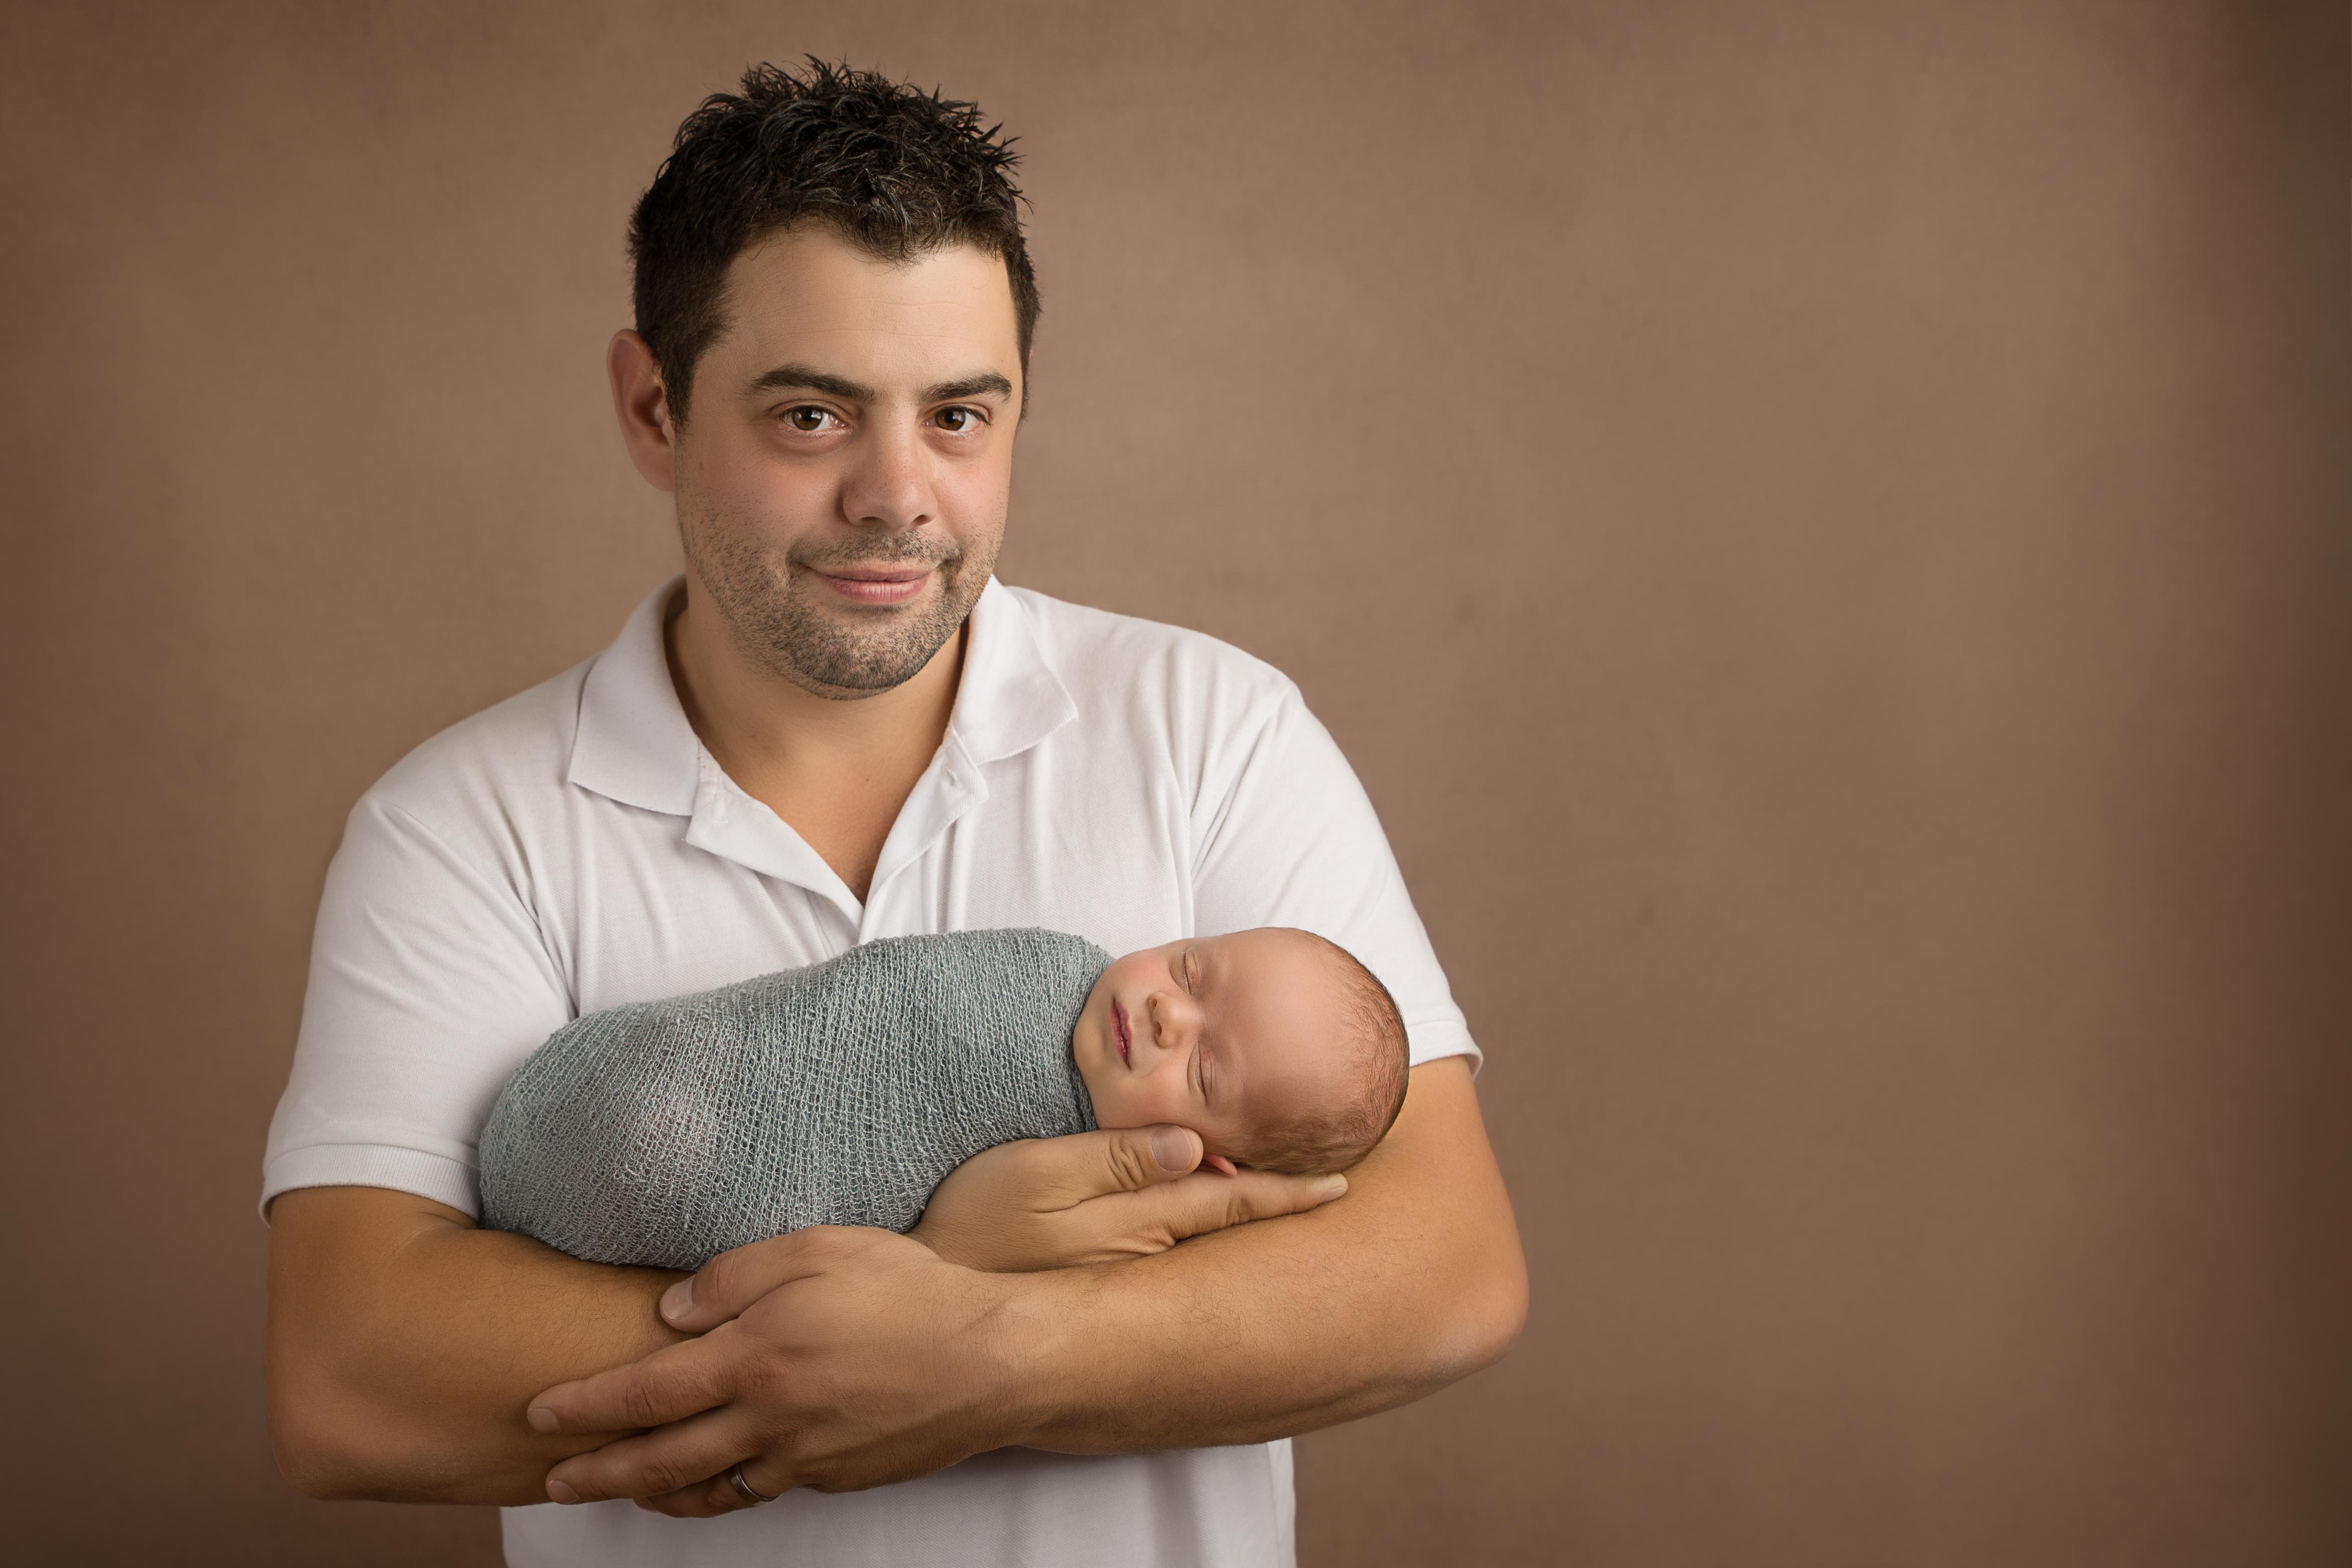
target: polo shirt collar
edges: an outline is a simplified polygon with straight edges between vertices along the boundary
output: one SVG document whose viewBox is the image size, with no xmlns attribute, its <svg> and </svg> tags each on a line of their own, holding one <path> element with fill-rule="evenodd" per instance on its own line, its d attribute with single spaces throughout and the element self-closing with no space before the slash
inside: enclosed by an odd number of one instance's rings
<svg viewBox="0 0 2352 1568">
<path fill-rule="evenodd" d="M 638 604 L 614 643 L 598 656 L 585 676 L 569 770 L 570 782 L 628 805 L 679 816 L 695 814 L 704 751 L 681 707 L 667 666 L 664 632 L 668 608 L 684 583 L 682 575 L 661 585 Z M 1013 594 L 992 578 L 971 610 L 964 664 L 948 738 L 976 766 L 1019 755 L 1076 717 L 1076 705 L 1048 661 L 1030 615 Z"/>
<path fill-rule="evenodd" d="M 627 805 L 680 816 L 692 814 L 698 783 L 700 746 L 677 698 L 667 666 L 664 632 L 669 606 L 683 586 L 683 575 L 670 579 L 639 603 L 614 643 L 597 657 L 584 678 L 568 781 Z"/>
<path fill-rule="evenodd" d="M 1019 754 L 1036 745 L 1077 716 L 1076 704 L 1048 661 L 1031 615 L 1014 594 L 992 577 L 971 612 L 963 670 L 948 734 L 975 764 L 983 765 Z"/>
</svg>

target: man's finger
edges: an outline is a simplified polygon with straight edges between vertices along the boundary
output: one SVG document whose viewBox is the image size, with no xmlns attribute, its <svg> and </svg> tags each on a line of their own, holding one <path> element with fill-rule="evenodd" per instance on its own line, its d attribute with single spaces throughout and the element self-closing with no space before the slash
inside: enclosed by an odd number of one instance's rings
<svg viewBox="0 0 2352 1568">
<path fill-rule="evenodd" d="M 1105 1261 L 1164 1250 L 1180 1239 L 1253 1219 L 1298 1212 L 1344 1192 L 1345 1181 L 1245 1171 L 1213 1175 L 1201 1170 L 1204 1147 L 1199 1134 L 1181 1126 L 1164 1124 L 1011 1143 L 982 1152 L 957 1168 L 934 1194 L 912 1238 L 946 1260 L 986 1271 L 1023 1271 Z"/>
<path fill-rule="evenodd" d="M 757 1505 L 738 1491 L 725 1473 L 672 1492 L 635 1500 L 636 1508 L 678 1519 L 710 1518 Z"/>
<path fill-rule="evenodd" d="M 562 1503 L 659 1496 L 698 1485 L 757 1453 L 759 1441 L 742 1410 L 730 1406 L 569 1458 L 550 1470 L 545 1485 L 549 1498 Z"/>
<path fill-rule="evenodd" d="M 1116 1191 L 1137 1191 L 1181 1178 L 1198 1169 L 1205 1149 L 1202 1139 L 1193 1130 L 1174 1124 L 1162 1124 L 1152 1127 L 1114 1130 L 1093 1134 L 1104 1141 L 1104 1173 L 1114 1185 L 1073 1193 L 1078 1200 Z"/>
<path fill-rule="evenodd" d="M 737 1316 L 756 1301 L 782 1285 L 822 1272 L 847 1253 L 860 1249 L 875 1233 L 840 1227 L 814 1227 L 720 1253 L 691 1276 L 672 1285 L 661 1298 L 659 1311 L 666 1322 L 687 1333 L 705 1333 Z"/>
<path fill-rule="evenodd" d="M 1198 1169 L 1203 1155 L 1203 1142 L 1194 1131 L 1173 1124 L 1107 1130 L 1015 1143 L 976 1155 L 973 1164 L 1001 1165 L 1012 1188 L 1037 1212 L 1052 1212 L 1110 1194 L 1138 1191 L 1181 1178 Z"/>
<path fill-rule="evenodd" d="M 1345 1194 L 1347 1180 L 1341 1176 L 1297 1176 L 1244 1169 L 1230 1176 L 1206 1173 L 1139 1192 L 1101 1197 L 1071 1219 L 1087 1223 L 1097 1239 L 1097 1257 L 1107 1258 L 1151 1254 L 1189 1238 L 1253 1221 L 1311 1210 Z"/>
<path fill-rule="evenodd" d="M 667 1347 L 635 1362 L 583 1380 L 552 1386 L 533 1398 L 526 1415 L 530 1427 L 542 1433 L 595 1433 L 635 1430 L 677 1421 L 729 1402 L 732 1396 L 730 1359 L 725 1343 L 708 1337 Z"/>
</svg>

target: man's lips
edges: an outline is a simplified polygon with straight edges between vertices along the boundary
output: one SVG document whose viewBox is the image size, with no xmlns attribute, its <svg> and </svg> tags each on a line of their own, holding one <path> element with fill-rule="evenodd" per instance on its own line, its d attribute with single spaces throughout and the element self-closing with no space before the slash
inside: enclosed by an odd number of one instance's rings
<svg viewBox="0 0 2352 1568">
<path fill-rule="evenodd" d="M 933 569 L 925 567 L 892 569 L 848 568 L 836 571 L 807 569 L 837 594 L 855 602 L 873 604 L 891 604 L 908 601 L 919 594 Z"/>
<path fill-rule="evenodd" d="M 1124 1008 L 1114 998 L 1111 1008 L 1115 1041 L 1122 1062 L 1131 1066 L 1131 1029 Z"/>
</svg>

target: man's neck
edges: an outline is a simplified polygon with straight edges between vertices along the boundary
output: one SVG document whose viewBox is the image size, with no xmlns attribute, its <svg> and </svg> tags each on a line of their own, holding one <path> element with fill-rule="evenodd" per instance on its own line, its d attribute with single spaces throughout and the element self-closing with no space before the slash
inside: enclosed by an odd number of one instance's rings
<svg viewBox="0 0 2352 1568">
<path fill-rule="evenodd" d="M 688 579 L 682 605 L 666 624 L 669 672 L 685 713 L 702 744 L 736 785 L 793 827 L 862 900 L 889 828 L 943 739 L 959 689 L 968 620 L 916 675 L 894 688 L 846 701 L 821 696 L 749 661 Z"/>
</svg>

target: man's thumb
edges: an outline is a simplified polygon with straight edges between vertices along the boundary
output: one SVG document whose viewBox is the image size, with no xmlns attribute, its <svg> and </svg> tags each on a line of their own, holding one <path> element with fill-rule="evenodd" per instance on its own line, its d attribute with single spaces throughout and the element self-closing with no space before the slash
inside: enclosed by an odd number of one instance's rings
<svg viewBox="0 0 2352 1568">
<path fill-rule="evenodd" d="M 1147 1130 L 1139 1128 L 1132 1134 L 1144 1146 L 1136 1152 L 1148 1155 L 1148 1159 L 1132 1162 L 1149 1168 L 1139 1171 L 1148 1184 L 1188 1175 L 1199 1166 L 1204 1152 L 1203 1142 L 1196 1133 L 1181 1125 L 1162 1124 Z"/>
</svg>

